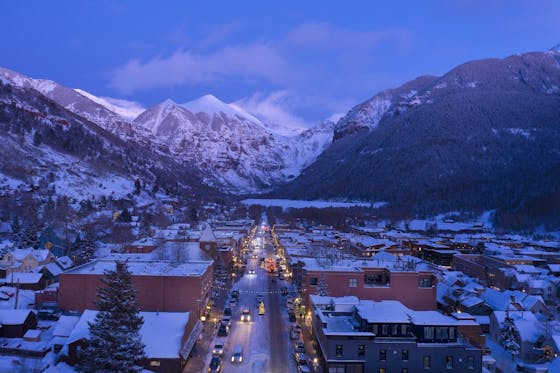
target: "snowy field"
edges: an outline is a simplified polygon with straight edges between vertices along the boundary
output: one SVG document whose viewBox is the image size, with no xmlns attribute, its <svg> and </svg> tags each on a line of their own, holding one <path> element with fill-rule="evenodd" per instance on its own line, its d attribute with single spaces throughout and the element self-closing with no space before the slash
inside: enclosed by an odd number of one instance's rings
<svg viewBox="0 0 560 373">
<path fill-rule="evenodd" d="M 273 199 L 246 199 L 240 202 L 247 205 L 259 205 L 267 207 L 281 207 L 284 209 L 294 208 L 298 209 L 305 208 L 338 208 L 361 207 L 370 207 L 377 208 L 383 206 L 385 202 L 377 202 L 373 203 L 365 202 L 344 202 L 330 201 L 314 200 L 310 201 L 306 200 Z"/>
</svg>

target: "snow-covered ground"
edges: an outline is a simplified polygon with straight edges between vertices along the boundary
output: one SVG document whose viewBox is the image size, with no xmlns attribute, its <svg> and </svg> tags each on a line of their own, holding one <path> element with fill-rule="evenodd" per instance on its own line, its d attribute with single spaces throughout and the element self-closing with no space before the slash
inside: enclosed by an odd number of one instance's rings
<svg viewBox="0 0 560 373">
<path fill-rule="evenodd" d="M 271 207 L 276 206 L 284 209 L 293 208 L 338 208 L 361 207 L 370 207 L 377 208 L 382 206 L 385 202 L 377 202 L 373 203 L 365 202 L 339 202 L 335 201 L 309 200 L 300 200 L 278 199 L 246 199 L 241 202 L 247 205 L 259 205 L 267 207 Z"/>
</svg>

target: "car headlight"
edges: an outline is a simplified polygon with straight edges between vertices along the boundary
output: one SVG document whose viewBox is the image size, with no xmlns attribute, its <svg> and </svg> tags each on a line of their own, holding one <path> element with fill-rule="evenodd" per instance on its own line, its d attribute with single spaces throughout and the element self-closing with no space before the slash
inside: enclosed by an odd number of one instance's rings
<svg viewBox="0 0 560 373">
<path fill-rule="evenodd" d="M 231 362 L 234 362 L 235 361 L 235 357 L 233 355 L 231 358 Z"/>
<path fill-rule="evenodd" d="M 239 358 L 240 363 L 241 361 L 242 363 L 243 358 L 241 355 Z"/>
</svg>

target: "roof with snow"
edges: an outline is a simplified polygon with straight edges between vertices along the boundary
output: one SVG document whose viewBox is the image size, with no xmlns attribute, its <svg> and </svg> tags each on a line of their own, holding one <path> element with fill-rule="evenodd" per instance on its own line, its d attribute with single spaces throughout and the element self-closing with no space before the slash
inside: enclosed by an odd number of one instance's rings
<svg viewBox="0 0 560 373">
<path fill-rule="evenodd" d="M 215 236 L 210 226 L 208 224 L 205 229 L 202 232 L 199 241 L 202 242 L 215 242 L 217 241 Z"/>
<path fill-rule="evenodd" d="M 18 284 L 16 283 L 25 284 L 36 284 L 40 281 L 43 276 L 43 273 L 36 273 L 16 272 L 12 272 L 6 277 L 5 282 L 8 283 Z"/>
<path fill-rule="evenodd" d="M 176 263 L 170 261 L 131 259 L 127 261 L 128 271 L 135 276 L 200 276 L 206 272 L 213 262 L 211 260 L 201 261 L 196 261 L 192 260 L 185 263 Z M 77 267 L 65 272 L 65 274 L 90 274 L 97 275 L 104 274 L 106 270 L 116 270 L 116 259 L 106 258 L 98 259 Z"/>
<path fill-rule="evenodd" d="M 24 309 L 0 309 L 0 324 L 5 325 L 19 325 L 23 324 L 29 315 L 33 311 Z"/>
<path fill-rule="evenodd" d="M 184 331 L 190 316 L 189 312 L 139 312 L 145 321 L 140 330 L 140 334 L 142 342 L 145 346 L 145 353 L 148 358 L 175 358 L 179 356 Z M 79 340 L 89 338 L 89 322 L 93 322 L 98 312 L 93 310 L 85 310 L 74 328 L 66 343 L 67 345 Z"/>
</svg>

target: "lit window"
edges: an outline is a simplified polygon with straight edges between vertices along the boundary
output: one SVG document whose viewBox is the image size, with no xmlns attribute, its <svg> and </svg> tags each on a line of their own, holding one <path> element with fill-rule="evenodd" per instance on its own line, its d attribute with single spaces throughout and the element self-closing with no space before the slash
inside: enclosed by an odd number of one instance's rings
<svg viewBox="0 0 560 373">
<path fill-rule="evenodd" d="M 405 350 L 402 350 L 402 360 L 404 361 L 408 361 L 409 359 L 409 351 L 407 349 L 403 349 Z"/>
<path fill-rule="evenodd" d="M 341 344 L 337 344 L 336 347 L 336 356 L 339 357 L 343 356 L 343 345 Z"/>
<path fill-rule="evenodd" d="M 453 367 L 453 356 L 446 356 L 446 369 L 452 369 Z"/>
<path fill-rule="evenodd" d="M 425 355 L 423 358 L 423 368 L 426 369 L 430 369 L 431 367 L 431 357 L 429 355 Z"/>
<path fill-rule="evenodd" d="M 380 349 L 379 354 L 379 360 L 382 361 L 386 361 L 387 359 L 387 353 L 386 349 Z"/>
<path fill-rule="evenodd" d="M 474 356 L 467 356 L 467 369 L 474 369 Z"/>
<path fill-rule="evenodd" d="M 352 288 L 357 287 L 357 280 L 358 279 L 353 278 L 349 279 L 349 288 L 350 286 Z"/>
<path fill-rule="evenodd" d="M 365 345 L 358 345 L 358 356 L 361 357 L 365 356 Z"/>
</svg>

